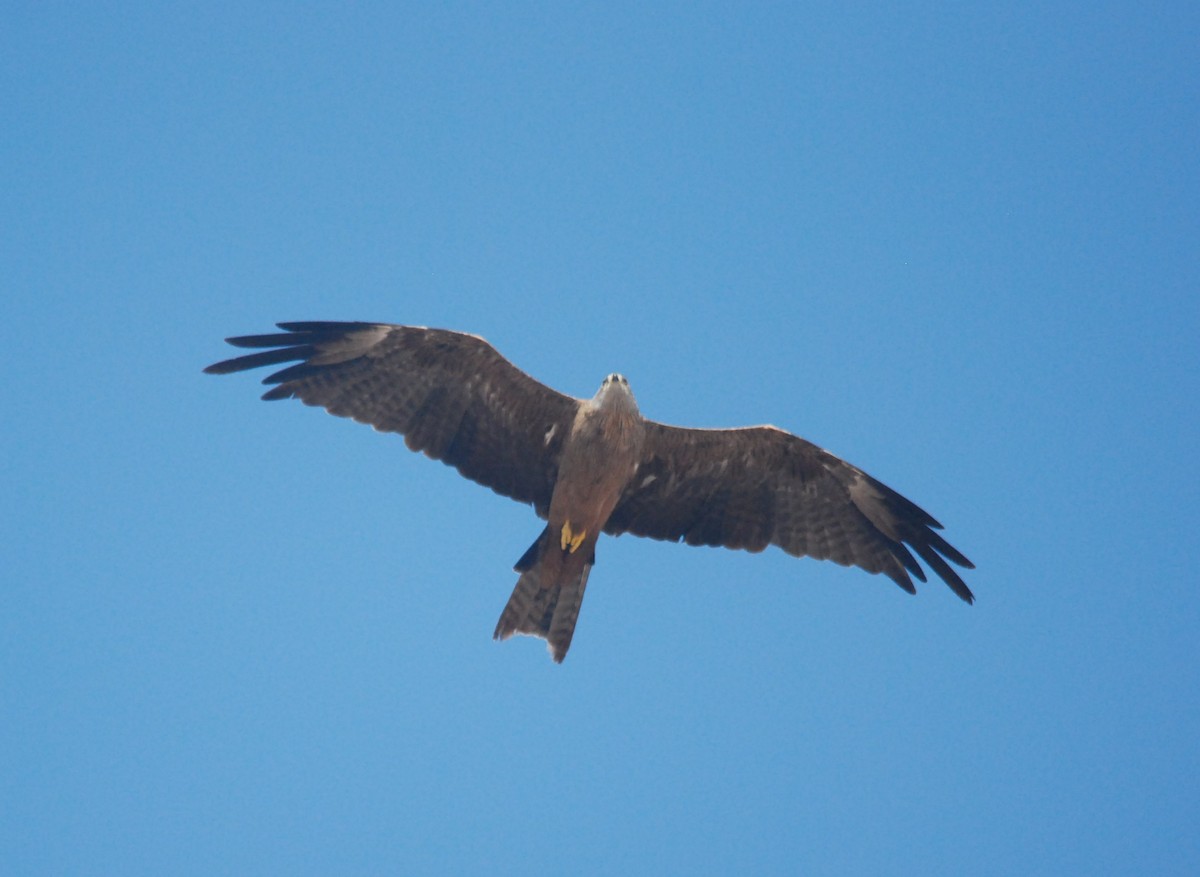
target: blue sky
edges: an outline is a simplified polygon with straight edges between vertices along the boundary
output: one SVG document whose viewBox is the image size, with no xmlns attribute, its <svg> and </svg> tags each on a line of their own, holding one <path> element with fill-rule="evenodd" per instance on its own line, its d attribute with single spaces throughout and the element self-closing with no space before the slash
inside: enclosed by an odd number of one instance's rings
<svg viewBox="0 0 1200 877">
<path fill-rule="evenodd" d="M 1195 873 L 1200 867 L 1200 695 L 1194 565 L 1200 528 L 1196 412 L 1200 389 L 1199 16 L 1191 4 L 800 4 L 78 5 L 13 3 L 0 28 L 4 414 L 0 654 L 0 858 L 19 874 L 733 873 Z M 509 568 L 540 529 L 534 515 L 366 428 L 293 403 L 262 404 L 256 380 L 199 373 L 229 351 L 220 339 L 306 319 L 358 319 L 443 326 L 482 334 L 525 371 L 563 391 L 589 397 L 609 371 L 627 374 L 647 417 L 697 427 L 773 422 L 838 453 L 929 509 L 973 561 L 974 608 L 933 582 L 910 598 L 884 578 L 770 551 L 754 555 L 619 538 L 602 541 L 571 655 L 557 667 L 537 640 L 490 640 L 515 578 Z"/>
</svg>

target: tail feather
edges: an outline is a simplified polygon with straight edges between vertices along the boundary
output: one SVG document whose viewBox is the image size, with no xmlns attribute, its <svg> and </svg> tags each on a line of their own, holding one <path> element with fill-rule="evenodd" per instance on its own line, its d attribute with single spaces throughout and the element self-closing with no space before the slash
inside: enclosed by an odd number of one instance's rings
<svg viewBox="0 0 1200 877">
<path fill-rule="evenodd" d="M 570 646 L 594 557 L 589 550 L 585 561 L 578 555 L 564 554 L 556 545 L 548 546 L 548 536 L 544 533 L 517 565 L 522 573 L 499 620 L 494 633 L 494 639 L 503 640 L 515 634 L 526 634 L 546 639 L 554 662 L 562 662 Z"/>
<path fill-rule="evenodd" d="M 577 576 L 563 583 L 560 588 L 549 625 L 549 631 L 546 637 L 554 662 L 562 663 L 572 641 L 578 617 L 580 612 L 590 570 L 592 564 L 584 564 Z"/>
</svg>

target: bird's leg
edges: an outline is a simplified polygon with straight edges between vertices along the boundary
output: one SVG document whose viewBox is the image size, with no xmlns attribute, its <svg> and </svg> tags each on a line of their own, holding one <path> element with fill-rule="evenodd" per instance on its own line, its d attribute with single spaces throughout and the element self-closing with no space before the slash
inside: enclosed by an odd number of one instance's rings
<svg viewBox="0 0 1200 877">
<path fill-rule="evenodd" d="M 560 544 L 562 550 L 570 553 L 574 553 L 582 543 L 586 535 L 586 531 L 582 531 L 577 533 L 573 531 L 568 520 L 562 527 Z"/>
</svg>

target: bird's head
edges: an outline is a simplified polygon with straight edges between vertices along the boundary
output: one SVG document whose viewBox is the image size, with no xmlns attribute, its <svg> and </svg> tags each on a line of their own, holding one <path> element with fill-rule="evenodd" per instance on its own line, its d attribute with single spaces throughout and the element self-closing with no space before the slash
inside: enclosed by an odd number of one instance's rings
<svg viewBox="0 0 1200 877">
<path fill-rule="evenodd" d="M 637 412 L 637 405 L 627 379 L 622 375 L 615 373 L 606 376 L 593 400 L 598 407 Z"/>
</svg>

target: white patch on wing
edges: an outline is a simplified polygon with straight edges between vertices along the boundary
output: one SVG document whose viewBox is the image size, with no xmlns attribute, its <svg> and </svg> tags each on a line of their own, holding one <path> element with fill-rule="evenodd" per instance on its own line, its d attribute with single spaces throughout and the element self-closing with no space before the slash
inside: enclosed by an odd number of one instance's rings
<svg viewBox="0 0 1200 877">
<path fill-rule="evenodd" d="M 557 431 L 557 424 L 553 424 L 544 434 L 544 445 L 548 446 Z"/>
<path fill-rule="evenodd" d="M 852 501 L 871 523 L 893 541 L 902 541 L 893 524 L 893 516 L 884 504 L 882 495 L 873 487 L 862 473 L 856 471 L 854 480 L 849 487 L 849 491 Z"/>
<path fill-rule="evenodd" d="M 643 479 L 639 485 L 639 489 L 644 489 L 656 480 L 657 476 L 653 474 L 650 474 Z"/>
<path fill-rule="evenodd" d="M 317 353 L 308 361 L 314 365 L 331 365 L 355 359 L 366 354 L 389 334 L 394 327 L 386 325 L 376 325 L 349 333 L 342 337 L 321 345 Z"/>
</svg>

